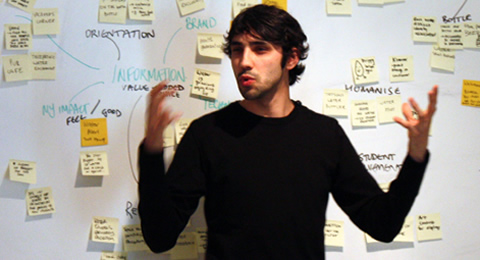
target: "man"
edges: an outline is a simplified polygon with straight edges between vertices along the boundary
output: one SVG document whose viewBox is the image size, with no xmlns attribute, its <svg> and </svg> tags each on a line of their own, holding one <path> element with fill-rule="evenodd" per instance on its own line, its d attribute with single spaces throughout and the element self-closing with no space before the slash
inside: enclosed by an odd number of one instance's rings
<svg viewBox="0 0 480 260">
<path fill-rule="evenodd" d="M 436 107 L 437 86 L 429 92 L 430 103 L 427 110 L 422 110 L 412 98 L 409 102 L 418 113 L 418 119 L 413 118 L 409 104 L 402 105 L 406 119 L 395 118 L 397 122 L 409 130 L 409 150 L 397 179 L 391 185 L 388 193 L 384 193 L 366 170 L 348 139 L 336 120 L 316 113 L 290 99 L 289 87 L 298 80 L 304 69 L 300 61 L 306 58 L 308 47 L 305 36 L 297 21 L 286 12 L 271 6 L 259 5 L 248 9 L 236 17 L 226 38 L 225 53 L 229 55 L 239 90 L 244 99 L 194 121 L 183 137 L 166 175 L 164 175 L 163 146 L 163 130 L 179 116 L 165 107 L 165 97 L 172 93 L 160 91 L 166 83 L 161 83 L 151 93 L 149 102 L 146 137 L 140 148 L 139 212 L 145 241 L 154 252 L 166 251 L 175 245 L 176 239 L 197 207 L 200 197 L 205 196 L 205 215 L 208 227 L 208 242 L 206 259 L 324 259 L 324 240 L 323 233 L 328 196 L 332 194 L 337 203 L 357 226 L 378 240 L 391 241 L 398 233 L 419 189 L 429 155 L 427 148 L 429 127 Z"/>
</svg>

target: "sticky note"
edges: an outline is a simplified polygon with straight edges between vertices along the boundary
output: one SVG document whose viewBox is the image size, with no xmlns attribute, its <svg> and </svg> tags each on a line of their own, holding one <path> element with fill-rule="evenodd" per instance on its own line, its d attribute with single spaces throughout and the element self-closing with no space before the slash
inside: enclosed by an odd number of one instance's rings
<svg viewBox="0 0 480 260">
<path fill-rule="evenodd" d="M 8 0 L 8 3 L 14 6 L 15 7 L 20 9 L 29 13 L 31 13 L 34 8 L 34 6 L 36 2 L 36 0 Z"/>
<path fill-rule="evenodd" d="M 24 81 L 32 79 L 32 72 L 33 68 L 30 55 L 26 54 L 21 55 L 2 56 L 4 74 L 6 82 L 19 81 Z"/>
<path fill-rule="evenodd" d="M 181 118 L 175 122 L 175 133 L 176 143 L 179 144 L 182 138 L 189 126 L 193 120 L 194 119 L 188 118 Z"/>
<path fill-rule="evenodd" d="M 126 23 L 127 9 L 127 0 L 100 0 L 99 2 L 98 21 L 102 23 L 109 23 L 124 24 Z"/>
<path fill-rule="evenodd" d="M 28 50 L 32 48 L 32 28 L 31 24 L 4 24 L 5 41 L 5 45 L 7 50 Z"/>
<path fill-rule="evenodd" d="M 106 118 L 98 118 L 96 119 L 85 119 L 81 120 L 80 124 L 81 136 L 81 144 L 83 147 L 88 146 L 93 146 L 104 145 L 108 144 L 107 122 Z"/>
<path fill-rule="evenodd" d="M 198 227 L 200 228 L 196 228 L 195 234 L 196 238 L 197 249 L 198 253 L 206 253 L 208 239 L 207 234 L 207 228 L 205 227 Z"/>
<path fill-rule="evenodd" d="M 185 233 L 181 233 L 174 248 L 170 252 L 172 260 L 183 259 L 197 259 L 198 257 L 197 247 L 196 242 L 196 238 L 194 232 L 183 232 Z"/>
<path fill-rule="evenodd" d="M 360 101 L 351 101 L 351 122 L 352 126 L 357 127 L 376 127 L 377 122 L 377 118 L 375 104 L 375 100 L 364 100 Z"/>
<path fill-rule="evenodd" d="M 425 42 L 436 43 L 438 38 L 438 25 L 436 21 L 436 17 L 424 16 L 414 16 L 412 20 L 412 37 L 413 41 L 420 42 Z"/>
<path fill-rule="evenodd" d="M 326 220 L 325 226 L 324 229 L 325 244 L 326 246 L 339 247 L 344 247 L 344 221 Z"/>
<path fill-rule="evenodd" d="M 324 89 L 323 100 L 323 112 L 325 115 L 338 116 L 343 116 L 348 117 L 348 91 L 343 89 Z"/>
<path fill-rule="evenodd" d="M 34 216 L 55 213 L 55 207 L 51 187 L 46 187 L 44 188 L 30 189 L 26 191 L 26 195 L 27 211 L 29 216 Z"/>
<path fill-rule="evenodd" d="M 175 134 L 174 129 L 172 125 L 170 125 L 164 130 L 163 137 L 163 146 L 166 147 L 170 147 L 175 145 Z"/>
<path fill-rule="evenodd" d="M 395 3 L 405 2 L 405 0 L 384 0 L 385 5 L 386 4 Z"/>
<path fill-rule="evenodd" d="M 384 1 L 382 0 L 357 0 L 358 2 L 358 4 L 363 5 L 383 5 L 384 3 Z"/>
<path fill-rule="evenodd" d="M 108 160 L 107 153 L 104 151 L 85 151 L 80 153 L 80 163 L 81 167 L 82 175 L 87 176 L 102 176 L 109 175 Z"/>
<path fill-rule="evenodd" d="M 397 236 L 394 239 L 395 242 L 414 242 L 414 236 L 413 221 L 413 217 L 409 216 L 407 216 L 405 220 L 401 230 Z M 365 233 L 366 244 L 367 243 L 380 243 L 380 242 L 376 240 L 369 235 Z"/>
<path fill-rule="evenodd" d="M 40 9 L 34 9 L 32 13 L 32 19 L 33 35 L 55 35 L 60 33 L 60 25 L 59 21 L 58 8 L 42 8 Z"/>
<path fill-rule="evenodd" d="M 220 73 L 202 69 L 196 69 L 193 78 L 193 82 L 191 92 L 192 95 L 212 100 L 217 98 L 218 94 L 219 85 L 220 79 Z"/>
<path fill-rule="evenodd" d="M 442 24 L 439 29 L 439 33 L 438 46 L 441 48 L 457 50 L 458 49 L 463 49 L 463 24 Z"/>
<path fill-rule="evenodd" d="M 288 11 L 287 4 L 287 0 L 262 0 L 262 4 L 270 5 L 275 6 L 280 9 L 284 9 L 282 10 Z"/>
<path fill-rule="evenodd" d="M 129 18 L 133 20 L 153 21 L 155 19 L 154 2 L 153 0 L 128 0 L 128 10 Z"/>
<path fill-rule="evenodd" d="M 430 57 L 430 66 L 433 68 L 449 71 L 454 72 L 455 68 L 455 51 L 453 50 L 448 49 L 444 49 L 434 45 L 433 47 L 432 45 L 432 51 Z"/>
<path fill-rule="evenodd" d="M 177 0 L 177 5 L 180 12 L 181 16 L 184 16 L 201 10 L 205 9 L 205 4 L 204 0 L 198 0 L 194 1 L 190 0 Z"/>
<path fill-rule="evenodd" d="M 480 81 L 468 80 L 463 80 L 462 96 L 461 103 L 462 105 L 467 106 L 480 107 Z"/>
<path fill-rule="evenodd" d="M 102 252 L 100 260 L 127 260 L 128 258 L 128 253 L 126 252 Z"/>
<path fill-rule="evenodd" d="M 356 85 L 363 84 L 376 83 L 379 79 L 377 67 L 376 62 L 374 57 L 365 57 L 363 58 L 351 59 L 351 67 L 354 80 Z"/>
<path fill-rule="evenodd" d="M 441 220 L 439 212 L 434 214 L 418 215 L 417 218 L 417 237 L 418 241 L 422 241 L 435 240 L 442 239 L 442 235 Z"/>
<path fill-rule="evenodd" d="M 123 251 L 127 252 L 138 251 L 148 251 L 150 250 L 148 246 L 146 244 L 144 240 L 140 224 L 135 224 L 131 225 L 124 225 L 123 228 Z"/>
<path fill-rule="evenodd" d="M 232 0 L 232 5 L 233 17 L 235 17 L 243 10 L 247 8 L 258 4 L 258 0 Z"/>
<path fill-rule="evenodd" d="M 351 15 L 352 13 L 352 7 L 351 0 L 327 0 L 326 3 L 326 13 L 330 15 Z"/>
<path fill-rule="evenodd" d="M 9 179 L 12 181 L 34 184 L 36 183 L 36 174 L 37 176 L 36 164 L 37 163 L 29 161 L 15 160 L 11 159 L 9 162 Z"/>
<path fill-rule="evenodd" d="M 102 217 L 97 216 L 93 218 L 91 226 L 91 240 L 96 242 L 109 243 L 115 244 L 118 243 L 118 238 L 119 222 L 118 218 Z"/>
<path fill-rule="evenodd" d="M 388 96 L 384 96 L 378 97 L 376 98 L 377 104 L 376 104 L 378 116 L 378 120 L 380 124 L 390 123 L 394 122 L 393 118 L 396 117 L 402 117 L 402 103 L 401 96 L 399 95 L 390 95 Z"/>
<path fill-rule="evenodd" d="M 463 40 L 464 48 L 480 48 L 480 23 L 464 23 L 463 34 Z"/>
<path fill-rule="evenodd" d="M 391 56 L 389 60 L 390 70 L 390 81 L 393 82 L 400 82 L 413 81 L 414 79 L 414 69 L 413 56 L 409 55 L 407 56 Z"/>
<path fill-rule="evenodd" d="M 202 56 L 214 58 L 221 59 L 224 57 L 223 49 L 222 49 L 224 38 L 222 34 L 204 33 L 199 33 L 197 36 L 197 45 L 199 54 Z"/>
<path fill-rule="evenodd" d="M 56 52 L 31 52 L 30 57 L 32 64 L 32 79 L 51 80 L 56 80 Z"/>
</svg>

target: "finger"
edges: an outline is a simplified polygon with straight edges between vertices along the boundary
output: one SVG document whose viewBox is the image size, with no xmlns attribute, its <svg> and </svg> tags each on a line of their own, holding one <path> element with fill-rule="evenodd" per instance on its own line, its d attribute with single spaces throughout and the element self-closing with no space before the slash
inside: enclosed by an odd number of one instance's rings
<svg viewBox="0 0 480 260">
<path fill-rule="evenodd" d="M 415 110 L 418 115 L 419 118 L 421 118 L 425 116 L 425 112 L 419 105 L 416 101 L 415 99 L 411 98 L 409 98 L 409 102 L 414 110 Z"/>
<path fill-rule="evenodd" d="M 428 94 L 429 94 L 429 102 L 428 111 L 431 117 L 433 115 L 436 110 L 436 107 L 438 95 L 438 85 L 435 85 L 432 89 Z"/>
<path fill-rule="evenodd" d="M 408 129 L 410 126 L 410 124 L 406 120 L 401 118 L 397 116 L 396 116 L 393 118 L 395 122 Z"/>
<path fill-rule="evenodd" d="M 405 118 L 409 121 L 416 119 L 414 118 L 412 110 L 409 104 L 407 103 L 403 103 L 402 106 L 402 112 Z"/>
</svg>

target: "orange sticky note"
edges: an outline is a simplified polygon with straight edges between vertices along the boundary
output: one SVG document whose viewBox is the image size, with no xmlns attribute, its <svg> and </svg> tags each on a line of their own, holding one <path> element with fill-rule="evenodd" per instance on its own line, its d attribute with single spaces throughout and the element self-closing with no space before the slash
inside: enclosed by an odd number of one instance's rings
<svg viewBox="0 0 480 260">
<path fill-rule="evenodd" d="M 108 143 L 107 121 L 106 118 L 99 118 L 95 119 L 87 119 L 81 120 L 81 147 L 90 146 L 96 146 L 109 144 Z"/>
<path fill-rule="evenodd" d="M 287 8 L 287 0 L 262 0 L 262 4 L 270 5 L 275 6 L 286 11 L 288 11 Z"/>
<path fill-rule="evenodd" d="M 480 81 L 468 80 L 464 80 L 463 83 L 462 97 L 461 104 L 465 106 L 467 106 L 480 107 Z"/>
</svg>

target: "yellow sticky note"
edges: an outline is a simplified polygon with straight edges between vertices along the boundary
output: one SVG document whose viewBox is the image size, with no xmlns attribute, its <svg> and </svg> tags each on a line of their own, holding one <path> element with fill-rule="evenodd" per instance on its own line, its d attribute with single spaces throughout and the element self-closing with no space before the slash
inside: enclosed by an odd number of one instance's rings
<svg viewBox="0 0 480 260">
<path fill-rule="evenodd" d="M 179 10 L 181 14 L 181 16 L 184 16 L 201 10 L 205 9 L 205 4 L 204 0 L 198 0 L 194 1 L 188 0 L 177 0 L 177 5 Z"/>
<path fill-rule="evenodd" d="M 457 50 L 458 49 L 463 49 L 463 24 L 441 24 L 439 30 L 439 35 L 438 44 L 440 48 Z"/>
<path fill-rule="evenodd" d="M 336 116 L 343 116 L 348 117 L 348 91 L 343 89 L 324 89 L 323 100 L 323 113 L 327 115 Z"/>
<path fill-rule="evenodd" d="M 8 0 L 8 3 L 15 7 L 19 8 L 20 9 L 29 13 L 31 13 L 34 8 L 34 6 L 36 2 L 36 0 Z"/>
<path fill-rule="evenodd" d="M 128 253 L 126 252 L 102 252 L 100 260 L 127 260 L 128 258 Z"/>
<path fill-rule="evenodd" d="M 56 80 L 56 52 L 31 52 L 30 57 L 32 64 L 32 79 Z"/>
<path fill-rule="evenodd" d="M 155 18 L 154 1 L 152 0 L 128 0 L 128 10 L 129 18 L 133 20 L 153 21 Z"/>
<path fill-rule="evenodd" d="M 325 226 L 324 229 L 325 244 L 326 246 L 339 247 L 344 247 L 344 221 L 326 220 Z"/>
<path fill-rule="evenodd" d="M 480 48 L 480 23 L 464 23 L 463 34 L 463 38 L 464 48 Z"/>
<path fill-rule="evenodd" d="M 195 235 L 196 235 L 196 239 L 197 249 L 198 253 L 206 253 L 207 245 L 208 244 L 207 229 L 206 227 L 202 227 L 200 228 L 196 228 Z"/>
<path fill-rule="evenodd" d="M 396 3 L 405 2 L 405 0 L 384 0 L 384 3 L 387 4 L 392 3 Z"/>
<path fill-rule="evenodd" d="M 199 33 L 197 36 L 197 45 L 199 54 L 202 56 L 214 58 L 221 59 L 225 56 L 222 49 L 224 38 L 222 34 L 204 33 Z"/>
<path fill-rule="evenodd" d="M 131 225 L 124 225 L 123 228 L 123 251 L 127 252 L 138 251 L 148 251 L 150 250 L 148 246 L 146 244 L 144 240 L 140 224 L 135 224 Z"/>
<path fill-rule="evenodd" d="M 34 184 L 36 183 L 36 177 L 37 173 L 36 168 L 37 168 L 35 162 L 18 160 L 10 160 L 9 163 L 9 179 L 12 181 Z"/>
<path fill-rule="evenodd" d="M 358 4 L 363 5 L 383 5 L 384 3 L 384 1 L 382 0 L 357 0 L 358 2 Z"/>
<path fill-rule="evenodd" d="M 32 13 L 32 20 L 33 34 L 38 35 L 46 35 L 48 34 L 55 35 L 60 33 L 60 25 L 59 21 L 58 8 L 42 8 L 40 9 L 34 9 Z"/>
<path fill-rule="evenodd" d="M 175 131 L 176 143 L 179 144 L 189 126 L 193 120 L 194 119 L 188 118 L 181 118 L 175 122 Z"/>
<path fill-rule="evenodd" d="M 454 50 L 446 49 L 441 48 L 437 46 L 433 46 L 432 51 L 430 57 L 430 66 L 433 68 L 449 71 L 454 72 L 455 68 L 455 52 Z"/>
<path fill-rule="evenodd" d="M 235 17 L 243 10 L 247 8 L 258 4 L 258 0 L 232 0 L 232 3 L 233 17 Z"/>
<path fill-rule="evenodd" d="M 288 11 L 287 4 L 287 0 L 262 0 L 262 4 L 276 6 L 277 8 L 284 9 L 282 10 Z"/>
<path fill-rule="evenodd" d="M 463 80 L 462 98 L 461 103 L 463 105 L 467 106 L 480 107 L 480 81 L 468 80 Z"/>
<path fill-rule="evenodd" d="M 220 80 L 220 73 L 202 69 L 196 69 L 193 78 L 193 82 L 191 91 L 191 95 L 197 96 L 203 98 L 210 99 L 216 99 L 218 95 L 219 84 Z"/>
<path fill-rule="evenodd" d="M 375 104 L 375 100 L 363 100 L 359 101 L 351 101 L 351 122 L 352 126 L 357 127 L 376 127 L 377 122 L 377 118 Z"/>
<path fill-rule="evenodd" d="M 352 7 L 351 0 L 326 0 L 326 10 L 327 14 L 332 15 L 351 15 L 352 13 Z"/>
<path fill-rule="evenodd" d="M 376 83 L 379 79 L 377 66 L 376 61 L 374 57 L 365 57 L 361 58 L 351 59 L 351 67 L 354 81 L 356 85 L 363 84 Z"/>
<path fill-rule="evenodd" d="M 186 259 L 196 259 L 199 257 L 198 256 L 195 233 L 193 232 L 185 232 L 181 234 L 180 235 L 175 246 L 171 251 L 171 259 L 173 260 Z"/>
<path fill-rule="evenodd" d="M 170 147 L 175 145 L 175 136 L 174 129 L 172 125 L 168 125 L 163 134 L 163 146 L 166 147 Z"/>
<path fill-rule="evenodd" d="M 40 215 L 55 213 L 55 207 L 51 187 L 46 187 L 44 188 L 30 189 L 26 191 L 26 195 L 27 211 L 29 216 L 33 216 Z"/>
<path fill-rule="evenodd" d="M 80 153 L 80 163 L 81 167 L 82 175 L 87 176 L 102 176 L 109 175 L 108 159 L 106 151 L 86 151 Z"/>
<path fill-rule="evenodd" d="M 81 144 L 83 147 L 88 146 L 93 146 L 104 145 L 108 144 L 107 122 L 106 118 L 98 118 L 96 119 L 85 119 L 81 120 L 80 128 L 81 132 Z"/>
<path fill-rule="evenodd" d="M 438 38 L 438 25 L 436 21 L 436 17 L 424 16 L 414 16 L 412 20 L 412 37 L 413 41 L 421 42 L 425 42 L 436 43 Z"/>
<path fill-rule="evenodd" d="M 118 243 L 118 239 L 119 221 L 117 218 L 103 217 L 93 217 L 91 228 L 91 240 L 96 242 L 109 243 L 115 244 Z"/>
<path fill-rule="evenodd" d="M 391 56 L 389 60 L 390 70 L 390 81 L 393 82 L 398 82 L 413 81 L 414 79 L 414 69 L 413 56 L 409 55 L 410 56 Z"/>
<path fill-rule="evenodd" d="M 399 95 L 392 95 L 388 96 L 384 96 L 378 97 L 376 98 L 377 102 L 376 107 L 377 105 L 378 120 L 380 124 L 390 123 L 394 122 L 393 118 L 396 116 L 398 117 L 402 117 L 402 112 L 401 108 L 402 104 L 401 96 Z"/>
<path fill-rule="evenodd" d="M 32 48 L 32 28 L 31 24 L 4 24 L 5 41 L 5 45 L 7 50 L 28 50 Z"/>
<path fill-rule="evenodd" d="M 32 79 L 32 64 L 30 55 L 26 54 L 22 55 L 2 56 L 5 79 L 7 82 L 16 81 L 23 81 Z"/>
<path fill-rule="evenodd" d="M 98 18 L 99 22 L 104 23 L 109 23 L 124 24 L 126 23 L 127 9 L 127 0 L 99 0 L 99 9 Z"/>
<path fill-rule="evenodd" d="M 442 239 L 442 232 L 440 214 L 436 213 L 434 214 L 418 215 L 417 218 L 417 237 L 418 241 L 437 240 Z"/>
</svg>

